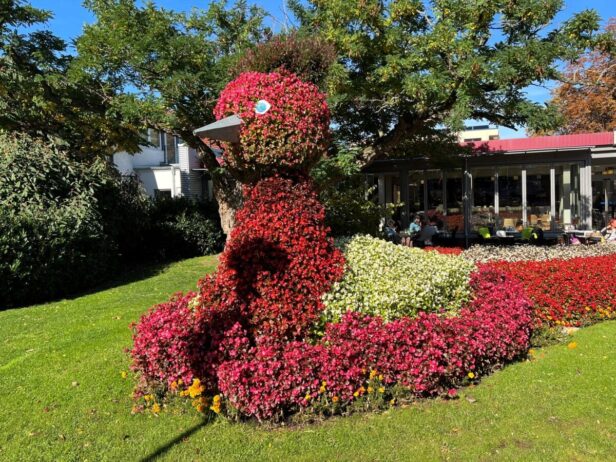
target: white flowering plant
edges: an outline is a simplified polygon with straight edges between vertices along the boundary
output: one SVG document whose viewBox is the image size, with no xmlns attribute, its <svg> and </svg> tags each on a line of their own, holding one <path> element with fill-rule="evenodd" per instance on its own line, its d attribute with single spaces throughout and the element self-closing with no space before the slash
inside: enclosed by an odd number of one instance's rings
<svg viewBox="0 0 616 462">
<path fill-rule="evenodd" d="M 616 244 L 606 243 L 608 244 L 582 245 L 552 246 L 518 245 L 514 246 L 490 246 L 474 245 L 462 252 L 461 256 L 476 263 L 485 263 L 495 261 L 505 261 L 509 262 L 526 261 L 542 261 L 558 259 L 563 260 L 567 260 L 580 257 L 591 257 L 606 256 L 616 254 Z"/>
<path fill-rule="evenodd" d="M 455 314 L 470 297 L 469 278 L 475 267 L 473 263 L 459 256 L 445 255 L 397 245 L 370 236 L 358 235 L 345 244 L 346 269 L 342 280 L 334 284 L 331 290 L 323 296 L 325 321 L 338 321 L 346 311 L 354 311 L 372 315 L 377 315 L 387 321 L 404 316 L 415 316 L 421 311 Z"/>
</svg>

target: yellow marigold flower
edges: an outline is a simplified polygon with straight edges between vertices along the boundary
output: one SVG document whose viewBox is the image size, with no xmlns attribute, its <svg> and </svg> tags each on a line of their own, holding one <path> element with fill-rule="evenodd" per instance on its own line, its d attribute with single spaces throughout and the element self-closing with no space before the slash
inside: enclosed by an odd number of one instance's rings
<svg viewBox="0 0 616 462">
<path fill-rule="evenodd" d="M 311 396 L 308 392 L 305 396 L 305 400 L 308 401 L 311 399 Z"/>
<path fill-rule="evenodd" d="M 173 391 L 177 390 L 178 386 L 178 383 L 175 381 L 173 381 L 170 386 L 170 389 Z"/>
<path fill-rule="evenodd" d="M 182 397 L 188 396 L 189 393 L 188 390 L 184 390 L 182 391 L 178 394 Z"/>
<path fill-rule="evenodd" d="M 378 374 L 379 373 L 375 370 L 371 370 L 370 372 L 369 379 L 371 380 L 375 378 Z"/>
<path fill-rule="evenodd" d="M 364 387 L 362 386 L 361 386 L 358 391 L 361 393 L 359 394 L 362 394 L 366 391 Z"/>
<path fill-rule="evenodd" d="M 367 389 L 368 393 L 372 393 L 374 391 L 373 387 L 369 386 Z"/>
<path fill-rule="evenodd" d="M 332 402 L 335 403 L 337 403 L 339 401 L 339 397 L 337 396 L 333 396 L 332 398 Z"/>
<path fill-rule="evenodd" d="M 217 414 L 219 414 L 221 410 L 221 409 L 220 405 L 212 405 L 210 408 L 211 410 Z"/>
<path fill-rule="evenodd" d="M 126 371 L 121 371 L 121 373 L 120 374 L 122 379 L 126 379 L 128 375 Z"/>
<path fill-rule="evenodd" d="M 356 399 L 359 395 L 359 392 L 357 391 L 353 393 L 353 395 Z"/>
<path fill-rule="evenodd" d="M 202 404 L 198 404 L 200 405 L 196 406 L 196 410 L 201 413 L 203 413 L 205 409 L 205 406 Z"/>
<path fill-rule="evenodd" d="M 469 372 L 467 375 L 470 379 L 474 379 L 475 378 L 475 374 L 473 372 Z"/>
<path fill-rule="evenodd" d="M 534 356 L 536 354 L 536 350 L 532 349 L 531 348 L 528 352 L 529 355 Z"/>
<path fill-rule="evenodd" d="M 183 384 L 183 380 L 182 379 L 178 379 L 178 385 L 182 385 Z"/>
<path fill-rule="evenodd" d="M 321 386 L 319 390 L 319 394 L 320 393 L 322 394 L 326 392 L 326 388 L 325 386 Z"/>
<path fill-rule="evenodd" d="M 216 395 L 213 397 L 213 401 L 214 405 L 219 405 L 221 401 L 221 399 L 220 395 Z"/>
<path fill-rule="evenodd" d="M 321 384 L 324 388 L 327 384 L 327 382 L 326 381 L 322 381 L 322 384 Z"/>
<path fill-rule="evenodd" d="M 146 402 L 148 402 L 154 400 L 154 396 L 151 394 L 147 394 L 149 395 L 144 395 L 144 398 Z"/>
<path fill-rule="evenodd" d="M 378 391 L 380 392 L 378 393 L 382 393 L 381 394 L 385 392 L 385 388 L 383 387 L 379 387 Z"/>
<path fill-rule="evenodd" d="M 381 373 L 378 377 L 378 378 L 379 381 L 383 381 L 383 377 L 384 378 L 382 374 Z"/>
<path fill-rule="evenodd" d="M 201 383 L 199 379 L 193 379 L 193 384 L 189 387 L 188 391 L 191 398 L 194 398 L 198 396 L 203 392 L 205 388 Z"/>
<path fill-rule="evenodd" d="M 393 405 L 391 406 L 395 405 L 396 401 L 395 398 L 392 398 L 389 403 L 391 404 L 389 405 Z"/>
<path fill-rule="evenodd" d="M 568 349 L 572 350 L 576 348 L 577 348 L 577 343 L 575 342 L 571 342 L 567 345 Z"/>
<path fill-rule="evenodd" d="M 161 408 L 159 404 L 155 402 L 151 409 L 153 413 L 157 414 L 161 412 Z"/>
</svg>

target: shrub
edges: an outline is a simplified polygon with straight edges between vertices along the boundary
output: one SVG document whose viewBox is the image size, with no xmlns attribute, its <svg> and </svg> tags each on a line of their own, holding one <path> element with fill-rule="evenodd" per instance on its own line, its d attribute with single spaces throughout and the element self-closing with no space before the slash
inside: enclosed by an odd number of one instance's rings
<svg viewBox="0 0 616 462">
<path fill-rule="evenodd" d="M 68 294 L 95 284 L 109 272 L 115 262 L 116 248 L 103 226 L 96 196 L 97 189 L 106 181 L 107 170 L 99 164 L 89 165 L 78 163 L 53 147 L 26 137 L 0 134 L 0 305 L 26 304 Z"/>
<path fill-rule="evenodd" d="M 326 319 L 335 320 L 340 319 L 347 310 L 357 311 L 365 314 L 378 315 L 387 321 L 403 316 L 414 316 L 420 311 L 434 311 L 443 310 L 455 313 L 469 296 L 468 280 L 475 265 L 461 258 L 399 246 L 368 236 L 357 236 L 347 244 L 345 254 L 347 265 L 343 279 L 332 287 L 331 291 L 324 296 L 325 314 Z"/>
<path fill-rule="evenodd" d="M 336 237 L 363 234 L 377 235 L 379 231 L 379 226 L 382 210 L 370 197 L 372 191 L 366 189 L 366 179 L 360 168 L 360 164 L 357 160 L 358 153 L 352 150 L 338 149 L 335 155 L 323 159 L 312 169 L 311 174 L 318 186 L 320 198 L 326 208 L 326 224 L 330 227 L 332 235 Z"/>
<path fill-rule="evenodd" d="M 197 202 L 184 198 L 162 198 L 154 201 L 150 213 L 149 231 L 146 235 L 147 252 L 156 251 L 159 257 L 164 259 L 185 258 L 200 255 L 208 255 L 216 253 L 223 249 L 224 238 L 218 217 L 218 212 L 206 204 Z"/>
<path fill-rule="evenodd" d="M 330 115 L 324 96 L 314 84 L 302 82 L 292 74 L 246 72 L 228 84 L 221 94 L 214 111 L 216 118 L 220 119 L 234 114 L 239 116 L 242 120 L 239 143 L 225 143 L 224 157 L 227 164 L 240 179 L 253 181 L 276 173 L 285 174 L 294 171 L 306 174 L 326 151 L 329 140 L 329 121 Z M 258 100 L 265 100 L 272 106 L 263 114 L 256 114 L 255 107 Z"/>
<path fill-rule="evenodd" d="M 277 34 L 267 41 L 256 45 L 241 56 L 238 62 L 232 70 L 233 74 L 238 75 L 246 71 L 271 72 L 290 71 L 297 75 L 302 81 L 309 82 L 322 87 L 325 82 L 330 68 L 337 58 L 335 47 L 325 39 L 317 35 L 293 32 L 286 34 Z"/>
<path fill-rule="evenodd" d="M 522 283 L 527 294 L 534 301 L 536 322 L 540 324 L 570 326 L 579 326 L 616 316 L 616 258 L 612 256 L 576 258 L 568 260 L 528 261 L 518 261 L 513 265 L 507 262 L 495 262 L 487 265 L 504 271 Z"/>
</svg>

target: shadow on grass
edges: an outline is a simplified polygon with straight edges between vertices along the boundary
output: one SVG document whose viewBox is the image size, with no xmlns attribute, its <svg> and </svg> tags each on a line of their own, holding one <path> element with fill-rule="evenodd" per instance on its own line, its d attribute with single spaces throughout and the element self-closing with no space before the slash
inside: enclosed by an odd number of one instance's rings
<svg viewBox="0 0 616 462">
<path fill-rule="evenodd" d="M 188 429 L 179 435 L 140 460 L 142 462 L 150 462 L 154 461 L 165 454 L 177 444 L 189 437 L 196 432 L 210 423 L 210 420 L 204 418 L 201 422 Z"/>
<path fill-rule="evenodd" d="M 106 290 L 136 282 L 161 274 L 168 266 L 183 259 L 169 259 L 151 262 L 136 263 L 132 265 L 124 264 L 119 265 L 114 275 L 91 287 L 68 293 L 64 293 L 48 298 L 40 297 L 36 297 L 21 304 L 16 304 L 5 306 L 0 304 L 0 312 L 16 309 L 21 309 L 29 307 L 33 305 L 53 303 L 63 300 L 72 300 Z"/>
</svg>

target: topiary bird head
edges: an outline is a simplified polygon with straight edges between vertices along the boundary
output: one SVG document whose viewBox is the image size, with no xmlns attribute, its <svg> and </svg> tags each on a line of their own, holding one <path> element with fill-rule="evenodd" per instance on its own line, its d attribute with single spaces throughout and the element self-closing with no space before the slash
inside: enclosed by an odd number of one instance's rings
<svg viewBox="0 0 616 462">
<path fill-rule="evenodd" d="M 324 94 L 313 84 L 301 81 L 294 74 L 247 72 L 228 84 L 221 94 L 214 110 L 218 122 L 208 127 L 224 125 L 226 120 L 235 123 L 236 131 L 223 142 L 223 157 L 227 166 L 242 182 L 250 182 L 273 175 L 287 176 L 307 173 L 326 152 L 330 140 L 329 131 L 330 114 Z M 194 132 L 201 136 L 207 137 L 207 126 Z"/>
</svg>

